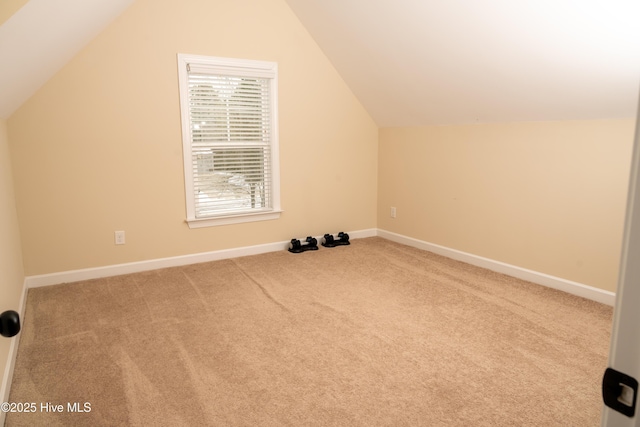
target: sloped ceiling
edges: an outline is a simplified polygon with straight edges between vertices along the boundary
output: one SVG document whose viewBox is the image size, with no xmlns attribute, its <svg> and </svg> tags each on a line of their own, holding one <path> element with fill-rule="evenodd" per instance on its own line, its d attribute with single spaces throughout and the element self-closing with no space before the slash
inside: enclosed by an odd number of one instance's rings
<svg viewBox="0 0 640 427">
<path fill-rule="evenodd" d="M 25 101 L 32 95 L 50 78 L 129 5 L 134 0 L 30 0 L 0 26 L 0 96 L 0 118 L 6 119 Z"/>
<path fill-rule="evenodd" d="M 634 117 L 637 105 L 640 74 L 640 0 L 629 0 L 286 0 L 379 126 L 387 126 Z M 26 100 L 129 5 L 134 0 L 30 0 L 0 26 L 0 118 L 7 118 Z"/>
<path fill-rule="evenodd" d="M 640 78 L 640 1 L 635 0 L 361 0 L 286 0 L 289 5 L 379 125 L 384 126 L 613 118 L 635 117 Z"/>
</svg>

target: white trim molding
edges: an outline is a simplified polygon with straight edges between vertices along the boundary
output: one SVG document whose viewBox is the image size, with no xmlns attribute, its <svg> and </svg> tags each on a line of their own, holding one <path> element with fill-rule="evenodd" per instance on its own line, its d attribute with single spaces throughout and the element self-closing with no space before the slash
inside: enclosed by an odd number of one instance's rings
<svg viewBox="0 0 640 427">
<path fill-rule="evenodd" d="M 259 254 L 284 250 L 288 247 L 290 240 L 271 243 L 165 258 L 115 265 L 25 277 L 19 308 L 20 316 L 23 322 L 28 288 L 39 287 L 120 275 L 152 270 Z M 611 306 L 615 305 L 615 293 L 534 271 L 464 252 L 384 230 L 372 228 L 356 231 L 348 232 L 350 238 L 354 239 L 378 236 L 395 242 L 431 252 L 537 284 L 562 291 Z M 18 351 L 19 335 L 12 339 L 9 355 L 2 382 L 0 393 L 3 401 L 8 401 L 12 376 Z M 3 422 L 4 414 L 0 413 L 0 426 Z M 292 236 L 301 239 L 307 236 Z M 322 236 L 315 236 L 320 242 Z"/>
<path fill-rule="evenodd" d="M 507 275 L 588 299 L 611 306 L 615 306 L 615 293 L 568 280 L 542 273 L 483 257 L 420 240 L 384 230 L 378 229 L 378 236 L 392 241 L 435 253 L 443 256 Z"/>
<path fill-rule="evenodd" d="M 198 228 L 239 223 L 279 219 L 281 214 L 278 111 L 278 62 L 261 61 L 185 54 L 177 54 L 182 134 L 187 222 L 190 228 Z M 199 209 L 196 195 L 200 180 L 193 162 L 203 154 L 203 148 L 220 150 L 259 149 L 266 153 L 259 165 L 254 162 L 249 173 L 261 173 L 263 186 L 263 205 L 266 193 L 266 206 L 259 208 L 235 206 L 231 207 L 228 200 L 208 199 L 207 205 L 211 204 L 206 212 Z M 191 125 L 200 127 L 201 112 L 193 115 L 190 101 L 194 82 L 198 86 L 202 84 L 210 85 L 212 81 L 202 82 L 203 76 L 216 79 L 215 87 L 224 80 L 232 86 L 222 85 L 228 90 L 234 85 L 225 79 L 231 76 L 237 85 L 235 77 L 244 79 L 257 80 L 245 87 L 245 91 L 259 97 L 260 103 L 238 113 L 245 118 L 247 113 L 253 117 L 257 112 L 262 129 L 260 138 L 256 139 L 253 132 L 227 135 L 227 141 L 215 140 L 195 141 Z M 232 107 L 219 104 L 219 97 L 206 97 L 198 111 L 204 109 L 209 112 L 222 108 L 226 111 Z M 217 119 L 207 126 L 223 125 L 229 127 L 231 118 L 225 117 L 220 124 Z M 190 80 L 192 76 L 198 76 L 195 81 Z M 226 161 L 236 160 L 222 160 L 223 168 Z M 259 166 L 260 171 L 253 169 Z"/>
<path fill-rule="evenodd" d="M 358 231 L 348 232 L 350 238 L 362 238 L 378 236 L 399 243 L 425 250 L 457 260 L 544 286 L 562 291 L 611 306 L 615 305 L 615 293 L 579 283 L 483 257 L 391 232 L 385 230 L 372 228 Z M 193 264 L 278 251 L 288 248 L 289 241 L 277 242 L 215 251 L 122 264 L 25 277 L 25 284 L 26 288 L 38 287 L 133 273 L 158 269 Z M 307 236 L 293 236 L 301 239 Z M 322 236 L 315 236 L 319 242 Z"/>
<path fill-rule="evenodd" d="M 213 261 L 285 250 L 291 241 L 277 242 L 236 248 L 157 259 L 121 264 L 61 272 L 41 275 L 29 276 L 25 279 L 27 288 L 39 287 L 94 279 L 165 268 Z M 350 238 L 357 238 L 372 237 L 377 235 L 377 229 L 367 229 L 352 232 L 348 232 Z M 299 238 L 307 236 L 292 236 Z M 320 243 L 320 235 L 318 239 Z"/>
</svg>

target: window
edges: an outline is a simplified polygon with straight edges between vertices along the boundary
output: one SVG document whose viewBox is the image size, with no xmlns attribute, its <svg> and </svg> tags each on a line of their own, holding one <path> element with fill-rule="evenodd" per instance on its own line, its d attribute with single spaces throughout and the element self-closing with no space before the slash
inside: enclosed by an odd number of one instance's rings
<svg viewBox="0 0 640 427">
<path fill-rule="evenodd" d="M 277 63 L 269 62 L 198 56 L 178 54 L 180 98 L 187 214 L 187 221 L 191 228 L 263 220 L 276 219 L 280 216 L 277 111 Z"/>
</svg>

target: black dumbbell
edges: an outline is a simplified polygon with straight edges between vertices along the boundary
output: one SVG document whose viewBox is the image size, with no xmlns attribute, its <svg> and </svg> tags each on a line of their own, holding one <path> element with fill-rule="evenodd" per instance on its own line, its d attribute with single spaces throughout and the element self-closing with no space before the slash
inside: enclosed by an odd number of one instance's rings
<svg viewBox="0 0 640 427">
<path fill-rule="evenodd" d="M 349 234 L 342 232 L 337 233 L 338 240 L 335 239 L 333 235 L 329 234 L 324 234 L 322 245 L 326 247 L 334 247 L 340 245 L 350 245 L 349 238 Z"/>
<path fill-rule="evenodd" d="M 298 253 L 310 250 L 318 250 L 317 239 L 309 235 L 306 239 L 304 244 L 298 239 L 292 239 L 289 245 L 289 251 L 293 253 Z"/>
</svg>

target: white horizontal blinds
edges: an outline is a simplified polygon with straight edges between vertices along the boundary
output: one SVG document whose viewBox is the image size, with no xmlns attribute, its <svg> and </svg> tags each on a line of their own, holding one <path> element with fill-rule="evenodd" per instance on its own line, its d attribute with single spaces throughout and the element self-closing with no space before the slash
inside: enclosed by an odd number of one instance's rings
<svg viewBox="0 0 640 427">
<path fill-rule="evenodd" d="M 266 210 L 271 208 L 271 110 L 269 78 L 214 74 L 190 71 L 188 76 L 189 114 L 191 129 L 191 146 L 196 218 Z"/>
</svg>

